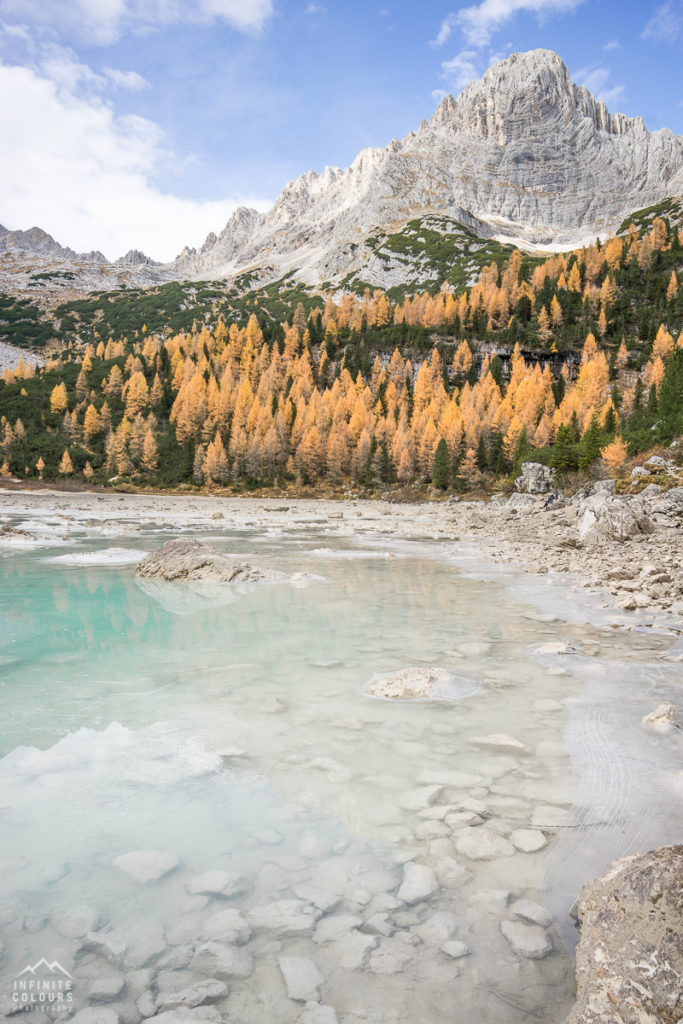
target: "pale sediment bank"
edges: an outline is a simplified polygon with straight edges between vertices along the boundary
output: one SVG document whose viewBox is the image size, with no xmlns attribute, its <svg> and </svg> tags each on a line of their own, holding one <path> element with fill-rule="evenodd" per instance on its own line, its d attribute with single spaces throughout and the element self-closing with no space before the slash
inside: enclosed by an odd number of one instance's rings
<svg viewBox="0 0 683 1024">
<path fill-rule="evenodd" d="M 74 540 L 75 533 L 109 536 L 129 536 L 143 529 L 284 534 L 318 531 L 322 536 L 353 539 L 362 543 L 413 541 L 439 542 L 441 553 L 471 562 L 475 555 L 482 565 L 496 563 L 531 574 L 551 576 L 591 595 L 595 605 L 616 613 L 616 622 L 673 627 L 683 619 L 683 487 L 651 498 L 608 498 L 617 508 L 617 534 L 624 518 L 628 520 L 620 538 L 615 540 L 615 530 L 594 530 L 585 538 L 587 510 L 602 500 L 600 493 L 548 501 L 547 496 L 519 495 L 490 501 L 402 503 L 384 501 L 166 495 L 160 494 L 107 494 L 83 492 L 0 490 L 0 548 L 29 547 Z M 628 533 L 632 512 L 651 532 Z"/>
</svg>

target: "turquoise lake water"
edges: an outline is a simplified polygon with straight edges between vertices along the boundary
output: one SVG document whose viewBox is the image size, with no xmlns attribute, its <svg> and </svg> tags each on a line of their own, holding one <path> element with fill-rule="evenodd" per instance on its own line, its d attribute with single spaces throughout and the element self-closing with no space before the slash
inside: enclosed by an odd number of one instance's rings
<svg viewBox="0 0 683 1024">
<path fill-rule="evenodd" d="M 314 533 L 307 535 L 210 534 L 211 543 L 261 565 L 310 576 L 302 582 L 188 590 L 137 586 L 133 564 L 111 564 L 113 543 L 149 550 L 169 538 L 161 532 L 142 531 L 121 541 L 82 538 L 73 546 L 7 553 L 0 560 L 0 797 L 2 834 L 0 896 L 5 986 L 28 963 L 57 960 L 74 978 L 75 1008 L 89 1005 L 91 985 L 102 976 L 122 977 L 122 990 L 111 1003 L 126 1024 L 149 1016 L 149 1001 L 211 973 L 196 952 L 212 933 L 212 916 L 236 908 L 252 925 L 241 947 L 252 969 L 230 978 L 217 1012 L 235 1024 L 298 1022 L 306 1003 L 288 996 L 278 960 L 291 956 L 313 961 L 322 977 L 317 996 L 342 1024 L 450 1021 L 473 1015 L 478 1021 L 562 1021 L 572 1003 L 574 930 L 568 912 L 580 886 L 617 856 L 680 838 L 683 785 L 676 739 L 647 735 L 639 720 L 659 702 L 681 696 L 682 674 L 674 638 L 565 621 L 526 602 L 500 582 L 475 580 L 427 545 L 360 546 Z M 370 698 L 364 690 L 374 675 L 411 666 L 438 666 L 452 671 L 462 686 L 452 700 L 402 703 Z M 538 960 L 517 955 L 500 930 L 520 897 L 542 904 L 555 920 L 546 930 L 553 951 Z M 249 913 L 285 900 L 303 901 L 319 920 L 316 928 L 288 934 L 259 927 Z M 172 853 L 179 866 L 155 883 L 142 886 L 112 864 L 123 853 L 142 850 Z M 192 894 L 190 880 L 215 869 L 240 875 L 243 890 L 228 898 Z M 415 903 L 397 898 L 407 862 L 430 867 L 440 885 Z M 488 859 L 469 858 L 457 845 L 482 829 L 506 840 L 505 852 Z M 90 929 L 119 937 L 126 952 L 106 955 L 73 924 L 79 912 Z M 544 848 L 527 854 L 510 845 L 510 835 L 529 828 L 545 838 Z M 538 648 L 557 641 L 572 644 L 572 654 L 538 653 Z M 469 954 L 455 959 L 443 949 L 450 942 L 466 943 Z M 498 733 L 515 738 L 519 749 L 486 739 Z M 85 553 L 82 565 L 58 560 Z"/>
</svg>

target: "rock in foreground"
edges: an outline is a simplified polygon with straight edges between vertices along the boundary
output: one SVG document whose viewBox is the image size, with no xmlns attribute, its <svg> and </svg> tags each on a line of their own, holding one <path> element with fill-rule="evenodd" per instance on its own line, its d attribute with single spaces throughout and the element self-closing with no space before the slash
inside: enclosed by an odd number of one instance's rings
<svg viewBox="0 0 683 1024">
<path fill-rule="evenodd" d="M 476 680 L 458 676 L 445 669 L 438 667 L 409 667 L 371 679 L 366 689 L 367 695 L 386 699 L 424 700 L 429 699 L 458 699 L 469 696 L 477 692 L 481 685 Z"/>
<path fill-rule="evenodd" d="M 578 912 L 581 923 L 581 935 L 576 959 L 577 1000 L 566 1024 L 674 1024 L 683 1018 L 683 845 L 677 845 L 615 862 L 605 876 L 585 886 L 579 899 Z"/>
<path fill-rule="evenodd" d="M 151 553 L 139 562 L 136 568 L 136 577 L 167 582 L 253 583 L 258 582 L 274 582 L 286 579 L 285 575 L 274 570 L 266 570 L 244 563 L 236 563 L 233 558 L 206 544 L 193 539 L 182 538 L 168 542 L 156 551 Z"/>
</svg>

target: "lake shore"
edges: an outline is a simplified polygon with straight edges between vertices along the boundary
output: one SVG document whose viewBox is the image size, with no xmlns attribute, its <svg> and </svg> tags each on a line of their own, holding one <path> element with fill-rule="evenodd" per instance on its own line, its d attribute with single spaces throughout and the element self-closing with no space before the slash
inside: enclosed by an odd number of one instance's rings
<svg viewBox="0 0 683 1024">
<path fill-rule="evenodd" d="M 553 576 L 590 595 L 599 607 L 615 612 L 617 622 L 667 628 L 683 625 L 683 514 L 682 488 L 656 495 L 615 497 L 600 487 L 569 497 L 517 494 L 486 501 L 453 501 L 410 503 L 362 500 L 295 499 L 201 495 L 125 494 L 78 491 L 0 489 L 0 543 L 5 549 L 70 538 L 73 531 L 104 531 L 111 536 L 135 533 L 145 524 L 191 530 L 300 532 L 314 528 L 330 536 L 437 542 L 459 555 L 477 556 L 482 562 L 545 577 Z M 612 518 L 604 530 L 605 509 Z"/>
</svg>

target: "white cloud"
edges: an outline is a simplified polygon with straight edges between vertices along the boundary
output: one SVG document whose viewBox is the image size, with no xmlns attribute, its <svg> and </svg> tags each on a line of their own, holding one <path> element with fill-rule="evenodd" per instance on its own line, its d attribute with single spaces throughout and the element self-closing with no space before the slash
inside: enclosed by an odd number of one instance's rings
<svg viewBox="0 0 683 1024">
<path fill-rule="evenodd" d="M 622 97 L 624 90 L 623 85 L 609 85 L 608 81 L 611 73 L 608 69 L 591 65 L 576 72 L 573 78 L 581 85 L 585 86 L 598 100 L 603 100 L 607 105 Z"/>
<path fill-rule="evenodd" d="M 683 29 L 683 4 L 678 0 L 670 0 L 657 8 L 653 15 L 647 23 L 642 33 L 642 38 L 665 42 L 672 42 L 676 40 Z"/>
<path fill-rule="evenodd" d="M 6 17 L 19 16 L 22 24 L 30 23 L 39 28 L 46 28 L 69 35 L 75 35 L 96 45 L 111 45 L 127 32 L 148 31 L 165 24 L 180 23 L 204 23 L 221 20 L 244 32 L 258 32 L 273 13 L 273 0 L 0 0 L 0 12 Z"/>
<path fill-rule="evenodd" d="M 619 39 L 615 38 L 607 42 L 603 47 L 603 52 L 609 52 L 621 49 L 621 43 Z"/>
<path fill-rule="evenodd" d="M 162 159 L 166 163 L 177 158 L 162 149 L 163 135 L 155 123 L 138 116 L 117 117 L 109 105 L 96 94 L 77 97 L 67 88 L 68 72 L 63 70 L 61 83 L 34 69 L 0 64 L 0 180 L 0 222 L 11 229 L 41 226 L 61 242 L 81 252 L 99 248 L 111 259 L 132 248 L 140 248 L 156 259 L 170 259 L 186 244 L 199 245 L 209 230 L 219 230 L 240 202 L 266 209 L 268 202 L 248 199 L 194 200 L 161 193 L 154 185 L 154 175 Z M 79 64 L 72 73 L 77 82 L 87 80 L 88 69 Z"/>
<path fill-rule="evenodd" d="M 440 46 L 444 44 L 452 34 L 453 29 L 457 23 L 457 16 L 451 12 L 442 22 L 437 37 L 433 40 L 432 45 L 436 46 Z"/>
<path fill-rule="evenodd" d="M 451 59 L 442 63 L 442 71 L 441 78 L 447 82 L 450 91 L 458 93 L 471 81 L 480 77 L 481 71 L 480 57 L 475 50 L 464 50 Z"/>
<path fill-rule="evenodd" d="M 133 92 L 138 92 L 150 87 L 150 84 L 145 78 L 135 71 L 125 71 L 108 67 L 104 69 L 104 74 L 111 84 L 122 89 Z"/>
<path fill-rule="evenodd" d="M 520 12 L 535 13 L 540 20 L 550 13 L 573 12 L 584 0 L 483 0 L 478 5 L 462 8 L 456 13 L 451 13 L 443 20 L 434 45 L 441 45 L 446 42 L 456 28 L 461 29 L 468 46 L 483 47 L 490 43 L 493 34 Z"/>
<path fill-rule="evenodd" d="M 85 93 L 92 91 L 102 91 L 111 87 L 137 92 L 149 87 L 150 83 L 136 71 L 115 69 L 108 67 L 104 69 L 102 74 L 95 73 L 90 67 L 79 61 L 76 55 L 71 49 L 53 44 L 39 46 L 40 56 L 35 66 L 42 74 L 55 83 L 65 92 L 74 94 L 78 91 Z"/>
</svg>

